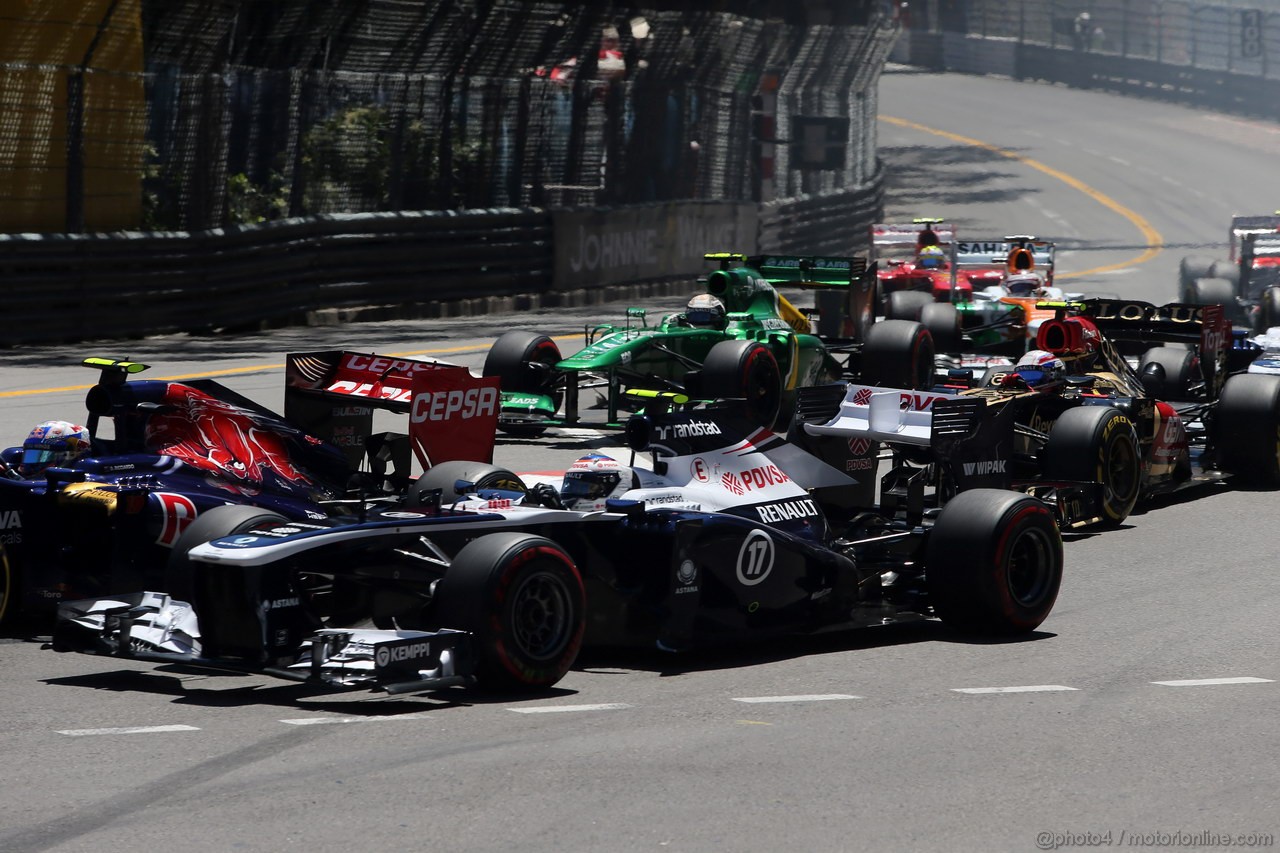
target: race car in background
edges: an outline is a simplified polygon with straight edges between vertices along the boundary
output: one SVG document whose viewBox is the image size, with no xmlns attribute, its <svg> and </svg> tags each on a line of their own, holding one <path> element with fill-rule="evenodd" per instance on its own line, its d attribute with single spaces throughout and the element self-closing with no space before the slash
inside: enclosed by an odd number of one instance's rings
<svg viewBox="0 0 1280 853">
<path fill-rule="evenodd" d="M 921 296 L 906 296 L 906 294 L 922 294 L 936 300 L 950 300 L 952 291 L 966 284 L 955 279 L 956 230 L 954 225 L 937 218 L 919 217 L 908 223 L 876 223 L 870 227 L 872 258 L 878 267 L 877 282 L 880 300 L 880 313 L 891 319 L 916 319 Z M 917 306 L 915 310 L 907 306 Z"/>
<path fill-rule="evenodd" d="M 931 294 L 916 292 L 902 294 L 893 307 L 895 319 L 917 320 L 929 329 L 938 353 L 962 357 L 952 363 L 958 366 L 1009 363 L 1033 346 L 1040 323 L 1054 316 L 1054 304 L 1080 298 L 1081 294 L 1068 294 L 1054 286 L 1055 244 L 1027 234 L 988 240 L 956 243 L 955 261 L 951 268 L 954 287 Z"/>
<path fill-rule="evenodd" d="M 1185 257 L 1180 261 L 1179 297 L 1182 302 L 1197 304 L 1220 304 L 1226 307 L 1228 319 L 1260 335 L 1280 323 L 1280 212 L 1270 215 L 1234 216 L 1229 230 L 1229 258 L 1223 261 L 1202 257 Z"/>
<path fill-rule="evenodd" d="M 1280 484 L 1280 377 L 1242 373 L 1255 351 L 1237 350 L 1220 306 L 1088 300 L 1041 324 L 1032 365 L 994 369 L 974 384 L 971 371 L 952 371 L 944 385 L 929 393 L 850 386 L 817 399 L 821 389 L 807 393 L 800 406 L 815 454 L 836 462 L 855 442 L 870 459 L 884 441 L 898 461 L 887 489 L 912 487 L 919 501 L 927 494 L 939 505 L 970 488 L 1008 488 L 1041 498 L 1052 506 L 1063 528 L 1121 524 L 1140 499 L 1229 476 L 1273 487 Z M 1132 365 L 1124 350 L 1141 352 Z"/>
<path fill-rule="evenodd" d="M 1051 514 L 1041 502 L 1007 491 L 977 490 L 959 496 L 940 512 L 925 514 L 902 502 L 852 508 L 830 519 L 817 495 L 848 483 L 846 476 L 728 410 L 711 406 L 676 412 L 655 408 L 630 420 L 625 434 L 632 450 L 652 454 L 647 470 L 592 455 L 578 461 L 560 491 L 524 487 L 513 473 L 488 465 L 458 462 L 435 467 L 400 505 L 297 523 L 269 523 L 194 547 L 183 556 L 192 565 L 193 597 L 189 603 L 149 591 L 62 604 L 52 647 L 137 660 L 256 672 L 335 686 L 368 686 L 397 693 L 460 684 L 520 691 L 543 690 L 563 678 L 583 644 L 636 645 L 673 651 L 755 639 L 938 617 L 959 630 L 986 635 L 1020 635 L 1035 629 L 1049 614 L 1060 586 L 1063 548 Z M 364 621 L 396 627 L 399 636 L 371 633 Z M 343 594 L 317 598 L 314 589 L 340 589 Z M 479 487 L 484 480 L 507 484 L 498 490 Z"/>
<path fill-rule="evenodd" d="M 260 521 L 307 521 L 331 515 L 360 512 L 367 503 L 397 499 L 410 485 L 411 452 L 424 467 L 459 458 L 491 460 L 497 415 L 497 382 L 475 378 L 457 365 L 350 352 L 290 354 L 285 406 L 297 421 L 281 417 L 215 381 L 126 380 L 147 369 L 146 364 L 94 357 L 83 362 L 101 374 L 85 398 L 92 451 L 68 464 L 23 477 L 21 446 L 0 452 L 0 517 L 5 518 L 5 535 L 0 541 L 0 620 L 25 612 L 51 612 L 60 601 L 125 588 L 170 589 L 186 585 L 169 564 L 195 541 L 231 533 Z M 375 407 L 409 413 L 408 434 L 372 433 Z"/>
<path fill-rule="evenodd" d="M 483 375 L 501 379 L 502 397 L 499 428 L 511 433 L 536 434 L 551 426 L 582 425 L 620 427 L 628 388 L 679 392 L 696 399 L 742 399 L 748 415 L 764 426 L 787 421 L 798 388 L 835 380 L 853 371 L 871 383 L 913 384 L 931 381 L 933 349 L 926 333 L 917 326 L 874 324 L 875 267 L 862 258 L 771 256 L 748 257 L 728 252 L 706 255 L 720 267 L 706 277 L 707 306 L 667 315 L 650 327 L 644 309 L 628 308 L 624 325 L 600 324 L 586 330 L 584 348 L 566 359 L 550 336 L 524 331 L 506 332 L 495 341 L 485 359 Z M 777 291 L 782 286 L 845 292 L 845 315 L 851 319 L 851 340 L 828 341 L 812 334 L 810 320 Z M 584 408 L 604 408 L 604 421 L 584 419 Z M 599 398 L 583 403 L 584 392 Z"/>
</svg>

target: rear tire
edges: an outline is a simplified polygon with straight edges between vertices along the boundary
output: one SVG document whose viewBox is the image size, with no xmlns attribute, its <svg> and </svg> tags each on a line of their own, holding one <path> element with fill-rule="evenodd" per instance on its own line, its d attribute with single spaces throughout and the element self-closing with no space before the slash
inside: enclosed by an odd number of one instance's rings
<svg viewBox="0 0 1280 853">
<path fill-rule="evenodd" d="M 933 302 L 923 307 L 920 313 L 920 321 L 930 332 L 935 347 L 938 352 L 948 353 L 957 352 L 961 349 L 961 328 L 959 312 L 954 304 Z"/>
<path fill-rule="evenodd" d="M 1185 296 L 1190 292 L 1191 284 L 1195 279 L 1207 277 L 1215 262 L 1212 258 L 1196 256 L 1182 258 L 1179 267 L 1179 292 Z M 1189 300 L 1183 298 L 1184 302 Z"/>
<path fill-rule="evenodd" d="M 450 461 L 432 467 L 415 480 L 405 495 L 404 505 L 411 507 L 422 506 L 424 494 L 440 488 L 443 501 L 448 502 L 459 496 L 454 487 L 459 480 L 471 482 L 477 490 L 490 489 L 527 493 L 527 487 L 517 475 L 506 469 L 486 463 L 463 461 Z"/>
<path fill-rule="evenodd" d="M 702 393 L 712 399 L 745 399 L 745 406 L 742 414 L 756 426 L 773 427 L 778 420 L 782 408 L 783 380 L 777 361 L 769 348 L 755 341 L 720 341 L 713 346 L 701 368 Z"/>
<path fill-rule="evenodd" d="M 1230 261 L 1224 260 L 1218 260 L 1213 263 L 1206 277 L 1225 280 L 1231 284 L 1233 292 L 1238 292 L 1240 277 L 1240 270 L 1238 265 Z"/>
<path fill-rule="evenodd" d="M 1230 282 L 1223 279 L 1206 277 L 1194 280 L 1190 286 L 1188 296 L 1184 301 L 1199 305 L 1218 304 L 1225 306 L 1228 319 L 1233 318 L 1237 312 L 1237 307 L 1234 288 Z"/>
<path fill-rule="evenodd" d="M 1103 493 L 1101 506 L 1103 525 L 1114 526 L 1123 522 L 1131 512 L 1138 499 L 1141 489 L 1141 459 L 1136 431 L 1133 424 L 1123 412 L 1108 406 L 1086 406 L 1065 410 L 1053 425 L 1042 453 L 1044 479 L 1093 482 L 1101 484 Z"/>
<path fill-rule="evenodd" d="M 6 628 L 16 623 L 20 609 L 21 585 L 16 566 L 9 558 L 4 544 L 0 542 L 0 628 Z"/>
<path fill-rule="evenodd" d="M 1273 286 L 1265 289 L 1262 293 L 1259 304 L 1258 327 L 1255 331 L 1260 334 L 1264 334 L 1272 327 L 1280 326 L 1280 287 Z"/>
<path fill-rule="evenodd" d="M 278 513 L 251 505 L 233 504 L 215 507 L 199 514 L 177 539 L 169 557 L 165 574 L 165 591 L 174 599 L 194 603 L 194 565 L 188 558 L 188 553 L 196 546 L 222 537 L 247 532 L 259 526 L 285 524 L 289 520 Z"/>
<path fill-rule="evenodd" d="M 542 690 L 555 684 L 569 671 L 580 649 L 585 628 L 585 593 L 581 577 L 571 558 L 556 543 L 542 537 L 512 532 L 487 535 L 468 544 L 457 554 L 437 588 L 433 619 L 439 627 L 465 630 L 473 633 L 478 687 L 490 690 Z"/>
<path fill-rule="evenodd" d="M 886 319 L 918 321 L 924 307 L 934 303 L 932 295 L 918 291 L 893 291 L 886 296 Z"/>
<path fill-rule="evenodd" d="M 925 390 L 933 387 L 935 368 L 935 345 L 927 329 L 919 323 L 905 320 L 886 320 L 871 326 L 862 350 L 861 381 L 866 384 L 915 390 Z"/>
<path fill-rule="evenodd" d="M 1051 612 L 1062 578 L 1062 541 L 1052 514 L 1043 502 L 1012 491 L 977 489 L 960 493 L 945 505 L 928 535 L 926 577 L 930 600 L 937 615 L 948 625 L 960 631 L 986 635 L 1015 635 L 1035 630 Z"/>
<path fill-rule="evenodd" d="M 1139 375 L 1148 393 L 1156 399 L 1177 401 L 1189 399 L 1189 386 L 1196 377 L 1195 372 L 1197 353 L 1190 349 L 1163 346 L 1149 349 L 1141 357 Z M 1148 373 L 1151 367 L 1159 368 Z"/>
<path fill-rule="evenodd" d="M 494 343 L 487 354 L 482 372 L 483 377 L 499 377 L 501 390 L 505 392 L 535 394 L 552 396 L 557 413 L 563 401 L 563 393 L 557 390 L 553 367 L 562 360 L 558 345 L 547 335 L 519 330 L 504 332 Z M 545 431 L 545 427 L 535 425 L 501 426 L 503 432 L 514 435 L 527 436 L 538 435 Z M 531 367 L 532 364 L 545 365 L 547 369 Z"/>
<path fill-rule="evenodd" d="M 1229 377 L 1223 387 L 1214 416 L 1213 438 L 1219 452 L 1221 467 L 1247 482 L 1261 485 L 1280 486 L 1280 376 L 1256 374 L 1238 374 Z"/>
</svg>

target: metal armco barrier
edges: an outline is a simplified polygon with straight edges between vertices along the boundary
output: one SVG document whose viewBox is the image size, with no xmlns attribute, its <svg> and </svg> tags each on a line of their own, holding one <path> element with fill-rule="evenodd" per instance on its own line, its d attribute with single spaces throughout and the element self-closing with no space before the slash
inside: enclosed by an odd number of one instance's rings
<svg viewBox="0 0 1280 853">
<path fill-rule="evenodd" d="M 299 322 L 309 310 L 353 305 L 414 304 L 491 295 L 545 292 L 552 284 L 551 217 L 546 211 L 527 208 L 454 212 L 413 212 L 326 215 L 254 226 L 194 232 L 69 235 L 0 235 L 0 276 L 7 294 L 0 345 L 252 326 L 266 321 Z"/>
<path fill-rule="evenodd" d="M 308 311 L 349 306 L 390 306 L 402 316 L 418 316 L 415 306 L 482 297 L 521 296 L 695 277 L 705 271 L 704 251 L 848 254 L 865 249 L 867 229 L 883 206 L 883 175 L 866 187 L 768 203 L 692 202 L 562 211 L 523 209 L 341 214 L 198 232 L 67 235 L 0 234 L 0 277 L 9 299 L 0 329 L 0 346 L 218 329 L 305 322 Z"/>
</svg>

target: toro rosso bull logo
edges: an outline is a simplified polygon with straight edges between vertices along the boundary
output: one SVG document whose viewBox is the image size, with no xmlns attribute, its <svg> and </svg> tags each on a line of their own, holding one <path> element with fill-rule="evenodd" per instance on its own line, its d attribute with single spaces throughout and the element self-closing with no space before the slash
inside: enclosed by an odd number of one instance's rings
<svg viewBox="0 0 1280 853">
<path fill-rule="evenodd" d="M 145 435 L 147 446 L 158 453 L 175 457 L 193 468 L 218 474 L 240 484 L 253 486 L 274 485 L 318 488 L 318 484 L 292 462 L 284 428 L 249 410 L 219 399 L 192 387 L 172 383 L 166 391 L 165 401 L 174 410 L 154 414 L 147 421 Z M 313 437 L 298 435 L 308 441 L 317 442 Z"/>
</svg>

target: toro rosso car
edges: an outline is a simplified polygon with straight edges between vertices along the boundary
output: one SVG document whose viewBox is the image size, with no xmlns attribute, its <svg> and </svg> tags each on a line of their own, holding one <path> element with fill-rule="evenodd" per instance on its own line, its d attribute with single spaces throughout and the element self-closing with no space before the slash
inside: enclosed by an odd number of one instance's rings
<svg viewBox="0 0 1280 853">
<path fill-rule="evenodd" d="M 587 329 L 584 348 L 566 359 L 548 336 L 522 331 L 506 332 L 491 346 L 482 373 L 502 380 L 501 430 L 536 434 L 549 426 L 581 424 L 584 407 L 604 408 L 604 426 L 621 427 L 620 416 L 629 388 L 680 392 L 698 399 L 743 398 L 752 417 L 764 426 L 787 421 L 797 388 L 834 380 L 848 368 L 848 360 L 870 350 L 867 363 L 895 368 L 920 353 L 898 346 L 898 337 L 882 338 L 873 326 L 875 270 L 864 258 L 749 257 L 721 252 L 706 256 L 720 266 L 706 277 L 706 291 L 694 299 L 686 311 L 669 314 L 650 327 L 644 309 L 628 308 L 625 325 L 601 324 Z M 844 312 L 850 319 L 850 333 L 859 342 L 838 350 L 810 332 L 810 321 L 776 290 L 778 286 L 837 289 L 846 295 Z M 847 357 L 844 366 L 836 358 L 842 353 Z"/>
<path fill-rule="evenodd" d="M 1040 325 L 1037 350 L 1027 365 L 991 369 L 974 388 L 970 371 L 952 371 L 944 385 L 927 394 L 854 386 L 829 392 L 826 401 L 807 401 L 805 432 L 819 442 L 816 451 L 825 458 L 856 441 L 864 454 L 845 466 L 861 463 L 884 441 L 912 474 L 897 472 L 897 478 L 912 478 L 941 503 L 969 488 L 1011 488 L 1042 498 L 1053 507 L 1063 527 L 1120 524 L 1141 498 L 1232 475 L 1271 486 L 1280 483 L 1280 376 L 1238 373 L 1255 353 L 1231 348 L 1231 332 L 1220 307 L 1091 300 Z M 1130 360 L 1124 350 L 1142 352 Z"/>
<path fill-rule="evenodd" d="M 125 380 L 147 368 L 139 363 L 93 358 L 84 363 L 100 371 L 99 381 L 87 393 L 89 452 L 64 467 L 52 467 L 25 477 L 21 447 L 0 452 L 0 516 L 6 520 L 0 544 L 0 620 L 21 611 L 51 611 L 59 601 L 137 585 L 168 590 L 165 567 L 190 527 L 207 539 L 263 519 L 302 521 L 355 511 L 352 502 L 395 497 L 408 487 L 412 451 L 424 467 L 456 458 L 491 459 L 497 411 L 496 381 L 475 379 L 462 367 L 358 353 L 328 352 L 290 355 L 285 419 L 215 381 Z M 375 406 L 409 413 L 409 435 L 371 432 Z M 211 510 L 231 505 L 235 510 L 204 520 Z"/>
<path fill-rule="evenodd" d="M 1179 298 L 1187 303 L 1224 305 L 1229 319 L 1260 335 L 1280 323 L 1280 212 L 1270 215 L 1242 216 L 1233 217 L 1229 231 L 1229 257 L 1225 261 L 1201 257 L 1184 257 L 1180 264 Z"/>
<path fill-rule="evenodd" d="M 764 637 L 936 617 L 966 631 L 1015 635 L 1033 630 L 1050 613 L 1061 579 L 1061 542 L 1052 515 L 1041 502 L 1007 491 L 975 490 L 928 514 L 900 502 L 827 516 L 828 497 L 849 484 L 846 476 L 731 413 L 710 408 L 677 413 L 653 411 L 628 423 L 628 444 L 653 456 L 647 469 L 591 455 L 569 470 L 562 488 L 528 487 L 515 474 L 489 465 L 455 462 L 429 470 L 400 506 L 298 523 L 269 523 L 194 547 L 185 555 L 192 580 L 189 600 L 145 592 L 62 604 L 52 645 L 58 650 L 258 672 L 333 685 L 366 685 L 395 692 L 464 683 L 503 689 L 538 690 L 554 684 L 567 672 L 583 643 L 681 650 Z"/>
</svg>

